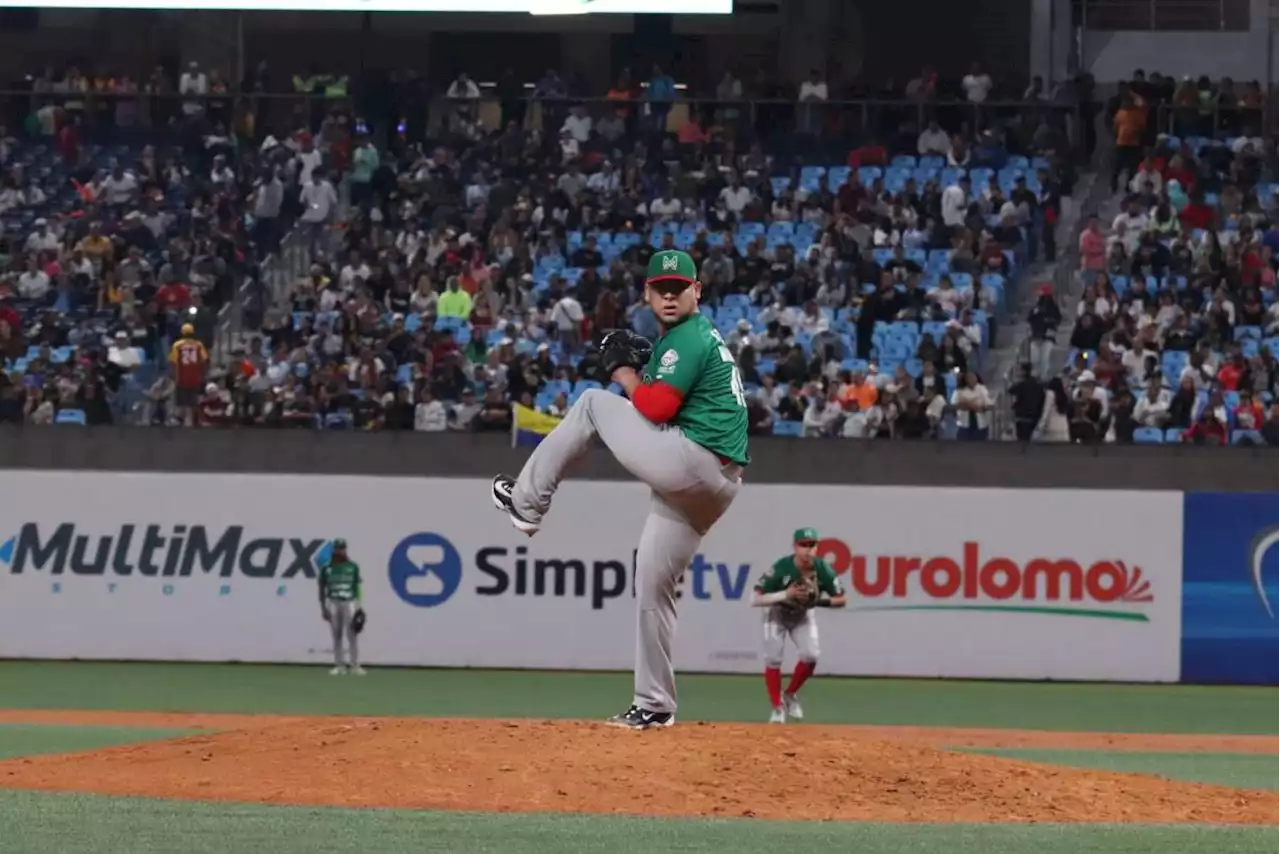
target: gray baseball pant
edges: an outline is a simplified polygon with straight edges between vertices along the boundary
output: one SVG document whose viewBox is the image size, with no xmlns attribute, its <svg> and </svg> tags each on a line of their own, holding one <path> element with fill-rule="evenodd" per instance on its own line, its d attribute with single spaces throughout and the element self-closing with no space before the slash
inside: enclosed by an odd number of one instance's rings
<svg viewBox="0 0 1280 854">
<path fill-rule="evenodd" d="M 767 611 L 763 624 L 763 655 L 765 666 L 781 667 L 783 661 L 785 640 L 788 636 L 796 646 L 799 659 L 804 661 L 817 662 L 820 652 L 818 628 L 816 618 L 812 610 L 806 610 L 798 622 L 786 621 L 771 607 Z"/>
<path fill-rule="evenodd" d="M 343 641 L 345 636 L 348 653 L 348 662 L 353 668 L 359 664 L 357 634 L 353 631 L 352 621 L 358 606 L 354 601 L 328 599 L 327 604 L 332 635 L 334 662 L 339 668 L 344 665 L 343 654 Z"/>
<path fill-rule="evenodd" d="M 636 593 L 638 601 L 634 704 L 651 712 L 675 712 L 676 691 L 672 649 L 677 620 L 677 585 L 706 533 L 729 507 L 741 486 L 741 467 L 735 463 L 723 464 L 716 455 L 685 437 L 677 427 L 652 424 L 624 397 L 599 389 L 585 392 L 556 427 L 537 446 L 520 473 L 512 494 L 515 510 L 525 519 L 539 524 L 550 507 L 556 489 L 571 466 L 583 457 L 597 436 L 629 472 L 652 489 L 649 511 L 641 535 L 636 558 Z"/>
</svg>

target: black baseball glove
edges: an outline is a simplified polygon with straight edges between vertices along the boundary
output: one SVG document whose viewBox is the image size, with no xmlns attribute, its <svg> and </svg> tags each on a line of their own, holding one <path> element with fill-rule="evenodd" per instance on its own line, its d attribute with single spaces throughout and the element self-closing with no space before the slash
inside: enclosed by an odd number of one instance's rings
<svg viewBox="0 0 1280 854">
<path fill-rule="evenodd" d="M 361 633 L 366 623 L 366 612 L 361 608 L 356 610 L 356 611 L 352 618 L 351 629 L 355 634 Z"/>
<path fill-rule="evenodd" d="M 628 329 L 608 331 L 602 338 L 598 347 L 601 369 L 606 376 L 611 376 L 619 367 L 631 367 L 639 371 L 647 364 L 652 354 L 652 344 L 648 339 Z"/>
</svg>

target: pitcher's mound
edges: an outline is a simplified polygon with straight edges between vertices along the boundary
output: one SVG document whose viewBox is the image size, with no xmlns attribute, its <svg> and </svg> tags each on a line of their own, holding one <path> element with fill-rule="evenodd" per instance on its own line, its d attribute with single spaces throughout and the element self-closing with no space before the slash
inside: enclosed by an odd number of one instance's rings
<svg viewBox="0 0 1280 854">
<path fill-rule="evenodd" d="M 909 738 L 870 740 L 844 728 L 681 723 L 672 729 L 637 733 L 584 722 L 402 719 L 361 719 L 346 721 L 298 721 L 81 754 L 27 758 L 0 763 L 0 787 L 192 799 L 339 806 L 711 816 L 827 820 L 1007 822 L 1206 822 L 1273 825 L 1278 818 L 1274 793 L 1172 781 L 1149 776 L 1077 770 L 944 750 Z"/>
</svg>

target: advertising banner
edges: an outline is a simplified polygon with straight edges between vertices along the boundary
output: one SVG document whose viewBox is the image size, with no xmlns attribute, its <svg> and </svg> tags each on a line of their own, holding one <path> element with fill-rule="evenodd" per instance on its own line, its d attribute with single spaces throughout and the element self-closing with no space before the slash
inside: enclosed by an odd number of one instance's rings
<svg viewBox="0 0 1280 854">
<path fill-rule="evenodd" d="M 635 544 L 650 504 L 648 491 L 640 484 L 590 481 L 564 483 L 540 533 L 530 540 L 491 507 L 488 480 L 412 478 L 3 472 L 0 486 L 0 657 L 153 659 L 325 662 L 329 633 L 320 615 L 316 574 L 333 538 L 347 538 L 351 558 L 361 565 L 369 624 L 360 640 L 365 664 L 628 670 L 633 654 Z M 790 532 L 803 525 L 819 529 L 822 552 L 840 574 L 851 598 L 849 609 L 820 611 L 821 671 L 841 674 L 1098 680 L 1174 681 L 1179 677 L 1181 629 L 1181 495 L 1173 493 L 748 485 L 693 558 L 682 580 L 676 662 L 685 671 L 758 671 L 762 610 L 749 606 L 753 584 L 774 560 L 790 552 Z"/>
<path fill-rule="evenodd" d="M 1273 493 L 1190 493 L 1185 496 L 1182 667 L 1181 681 L 1203 683 L 1252 684 L 1276 685 L 1280 638 L 1277 631 L 1278 592 L 1277 521 L 1280 511 L 1280 499 Z"/>
</svg>

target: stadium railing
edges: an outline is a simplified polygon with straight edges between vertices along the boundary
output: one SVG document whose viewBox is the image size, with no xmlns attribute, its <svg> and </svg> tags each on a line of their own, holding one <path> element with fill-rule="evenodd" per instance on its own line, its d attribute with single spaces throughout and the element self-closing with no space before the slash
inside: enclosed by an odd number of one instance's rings
<svg viewBox="0 0 1280 854">
<path fill-rule="evenodd" d="M 84 133 L 113 140 L 127 135 L 180 138 L 188 104 L 203 104 L 212 123 L 222 122 L 233 134 L 245 115 L 253 115 L 251 139 L 259 140 L 267 133 L 289 133 L 303 126 L 316 130 L 326 115 L 336 112 L 348 115 L 356 125 L 365 124 L 385 142 L 396 133 L 434 137 L 448 132 L 453 118 L 463 111 L 485 131 L 499 131 L 508 119 L 517 119 L 525 129 L 558 132 L 572 105 L 584 105 L 595 118 L 611 111 L 624 111 L 632 121 L 648 130 L 655 114 L 667 110 L 663 130 L 674 134 L 695 114 L 728 129 L 750 130 L 759 142 L 791 148 L 797 134 L 848 143 L 849 149 L 869 141 L 887 142 L 905 121 L 918 131 L 935 118 L 945 130 L 978 132 L 994 126 L 1022 123 L 1029 135 L 1043 116 L 1066 136 L 1068 153 L 1080 153 L 1083 144 L 1082 109 L 1075 101 L 989 100 L 980 104 L 964 100 L 913 100 L 886 98 L 837 99 L 804 102 L 783 98 L 747 98 L 727 101 L 681 94 L 672 102 L 596 97 L 545 98 L 532 93 L 516 98 L 503 98 L 487 87 L 477 99 L 451 99 L 438 95 L 400 101 L 399 115 L 392 119 L 366 112 L 362 92 L 338 98 L 308 93 L 219 93 L 201 96 L 103 91 L 75 93 L 0 89 L 0 123 L 18 132 L 41 107 L 66 107 L 79 116 Z"/>
</svg>

